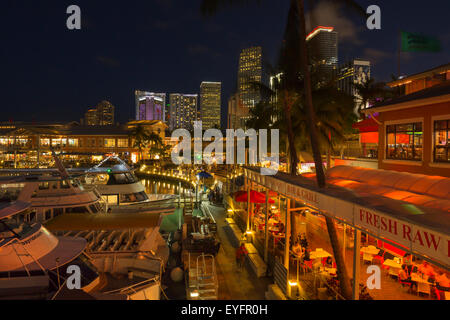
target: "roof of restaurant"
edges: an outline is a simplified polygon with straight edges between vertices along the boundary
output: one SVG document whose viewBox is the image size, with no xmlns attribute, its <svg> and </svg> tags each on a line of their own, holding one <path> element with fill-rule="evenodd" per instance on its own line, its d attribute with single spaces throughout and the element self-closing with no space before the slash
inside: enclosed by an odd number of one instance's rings
<svg viewBox="0 0 450 320">
<path fill-rule="evenodd" d="M 421 79 L 432 76 L 435 74 L 450 71 L 450 63 L 448 63 L 426 70 L 400 79 L 387 83 L 390 87 L 393 87 L 406 84 L 407 83 L 414 80 Z"/>
<path fill-rule="evenodd" d="M 426 99 L 433 98 L 446 95 L 450 95 L 450 80 L 438 85 L 419 91 L 406 95 L 379 103 L 372 106 L 364 110 L 368 110 L 373 111 L 383 107 L 398 105 L 398 104 L 411 102 L 414 101 Z"/>
</svg>

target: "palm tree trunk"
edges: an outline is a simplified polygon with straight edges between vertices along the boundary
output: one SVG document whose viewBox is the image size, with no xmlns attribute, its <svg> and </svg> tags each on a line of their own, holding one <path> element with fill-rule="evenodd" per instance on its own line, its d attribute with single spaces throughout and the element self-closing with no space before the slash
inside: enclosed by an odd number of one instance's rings
<svg viewBox="0 0 450 320">
<path fill-rule="evenodd" d="M 292 127 L 292 123 L 291 114 L 292 104 L 289 100 L 288 92 L 286 91 L 285 90 L 284 108 L 287 131 L 289 149 L 290 163 L 290 174 L 295 175 L 297 174 L 298 161 L 299 163 L 297 152 L 295 148 L 293 128 Z"/>
<path fill-rule="evenodd" d="M 304 0 L 298 0 L 298 10 L 300 21 L 300 41 L 301 67 L 303 72 L 305 87 L 306 110 L 308 121 L 310 125 L 309 130 L 316 170 L 316 177 L 319 188 L 324 188 L 326 184 L 321 154 L 316 125 L 315 114 L 312 101 L 312 88 L 310 75 L 308 67 L 308 59 L 306 43 L 306 32 L 304 8 Z M 345 263 L 342 256 L 342 252 L 340 244 L 338 240 L 335 226 L 333 221 L 330 217 L 325 217 L 328 231 L 337 267 L 337 273 L 340 285 L 341 293 L 345 298 L 350 300 L 352 296 L 352 291 Z"/>
</svg>

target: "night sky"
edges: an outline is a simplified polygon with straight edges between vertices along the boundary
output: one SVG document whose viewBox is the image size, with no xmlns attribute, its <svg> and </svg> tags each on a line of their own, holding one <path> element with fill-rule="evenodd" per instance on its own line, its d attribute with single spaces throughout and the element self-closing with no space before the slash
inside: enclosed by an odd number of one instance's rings
<svg viewBox="0 0 450 320">
<path fill-rule="evenodd" d="M 222 81 L 222 119 L 225 120 L 228 96 L 236 89 L 238 60 L 240 49 L 258 44 L 263 47 L 264 61 L 274 64 L 285 26 L 289 0 L 263 1 L 262 6 L 253 5 L 225 9 L 211 19 L 200 15 L 200 0 L 78 1 L 38 1 L 4 0 L 0 2 L 1 56 L 1 121 L 64 121 L 79 120 L 87 109 L 106 98 L 116 106 L 116 121 L 125 122 L 134 117 L 134 90 L 173 93 L 199 93 L 200 81 Z M 448 19 L 450 0 L 420 0 L 358 0 L 363 7 L 376 3 L 382 10 L 382 31 L 369 31 L 365 22 L 326 3 L 321 3 L 318 9 L 319 24 L 334 26 L 339 33 L 339 61 L 343 62 L 354 57 L 368 59 L 372 62 L 372 76 L 379 80 L 388 80 L 397 70 L 398 31 L 402 30 L 436 36 L 441 40 L 444 50 L 440 53 L 402 53 L 401 74 L 411 74 L 450 62 L 450 24 Z M 66 28 L 66 8 L 73 3 L 81 7 L 83 29 L 71 31 Z"/>
</svg>

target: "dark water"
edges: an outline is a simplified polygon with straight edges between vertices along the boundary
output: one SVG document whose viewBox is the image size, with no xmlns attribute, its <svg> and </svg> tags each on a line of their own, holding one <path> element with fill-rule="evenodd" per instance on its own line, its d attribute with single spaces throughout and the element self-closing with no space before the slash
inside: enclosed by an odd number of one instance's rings
<svg viewBox="0 0 450 320">
<path fill-rule="evenodd" d="M 179 194 L 179 183 L 171 181 L 166 181 L 162 179 L 145 179 L 140 181 L 145 187 L 146 193 L 151 194 Z M 188 193 L 190 189 L 192 192 L 193 190 L 189 185 L 181 183 L 181 193 L 185 192 Z"/>
</svg>

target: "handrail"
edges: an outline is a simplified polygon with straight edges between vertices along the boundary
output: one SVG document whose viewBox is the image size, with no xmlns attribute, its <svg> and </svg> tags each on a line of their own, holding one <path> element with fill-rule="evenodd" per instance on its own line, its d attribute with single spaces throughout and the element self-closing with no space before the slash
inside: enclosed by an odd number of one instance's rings
<svg viewBox="0 0 450 320">
<path fill-rule="evenodd" d="M 135 293 L 138 292 L 134 289 L 140 286 L 142 286 L 147 283 L 153 282 L 157 282 L 160 280 L 159 277 L 160 276 L 155 276 L 155 277 L 147 279 L 143 281 L 126 287 L 109 291 L 103 293 L 106 294 L 123 293 L 128 290 L 131 290 L 135 292 Z"/>
</svg>

